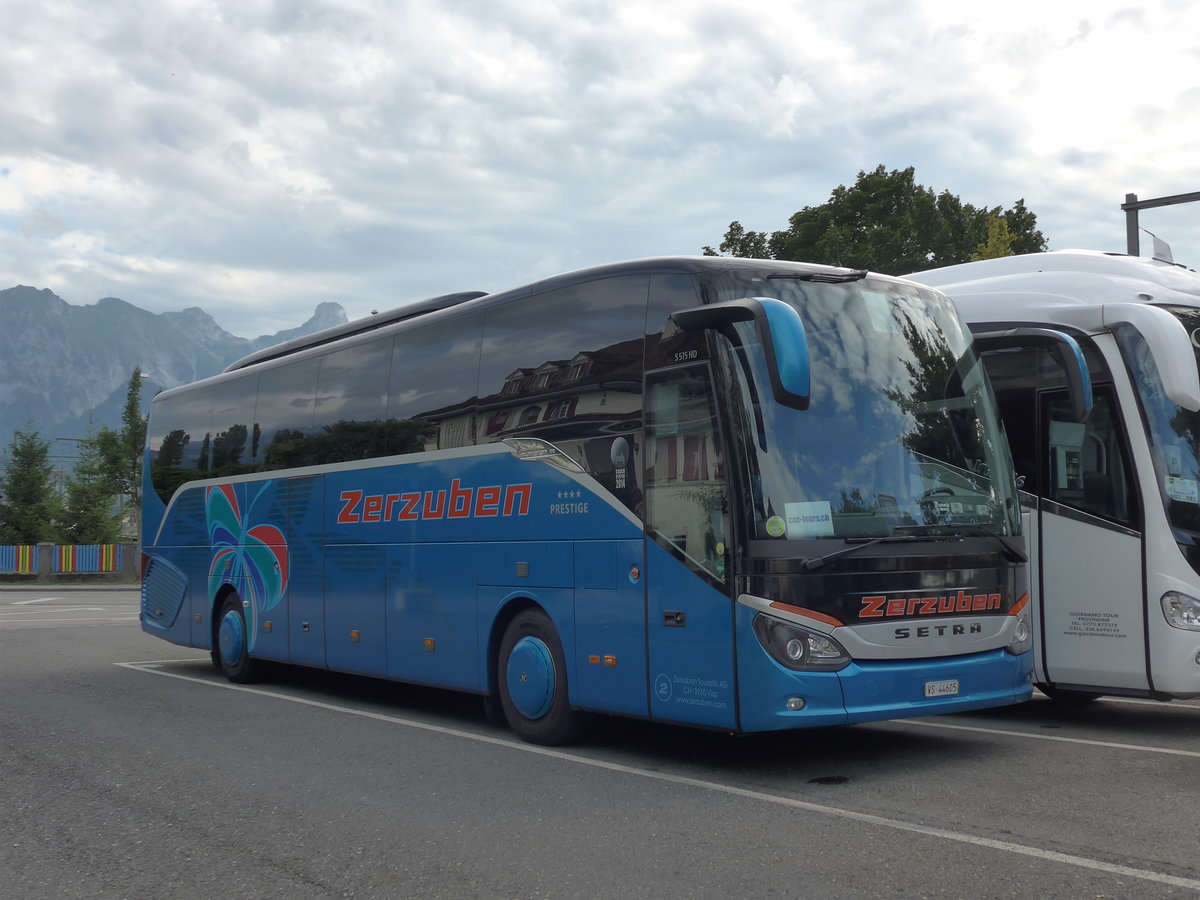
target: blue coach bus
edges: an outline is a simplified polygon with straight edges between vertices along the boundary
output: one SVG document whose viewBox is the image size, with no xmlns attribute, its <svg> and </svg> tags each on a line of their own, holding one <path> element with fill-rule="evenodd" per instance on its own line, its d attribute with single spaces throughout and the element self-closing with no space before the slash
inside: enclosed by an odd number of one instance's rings
<svg viewBox="0 0 1200 900">
<path fill-rule="evenodd" d="M 856 270 L 771 261 L 688 257 L 641 260 L 568 273 L 503 293 L 451 293 L 251 354 L 215 377 L 158 394 L 151 414 L 145 463 L 141 628 L 174 643 L 211 650 L 214 662 L 235 683 L 254 680 L 267 660 L 477 692 L 526 740 L 550 745 L 570 740 L 590 712 L 744 732 L 827 726 L 1017 703 L 1030 697 L 1031 652 L 1019 503 L 989 384 L 949 300 L 932 288 Z"/>
</svg>

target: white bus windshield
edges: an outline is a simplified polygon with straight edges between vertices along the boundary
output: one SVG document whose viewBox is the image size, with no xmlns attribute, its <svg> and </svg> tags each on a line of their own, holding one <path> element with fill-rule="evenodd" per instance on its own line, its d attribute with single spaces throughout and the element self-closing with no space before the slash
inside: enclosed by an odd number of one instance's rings
<svg viewBox="0 0 1200 900">
<path fill-rule="evenodd" d="M 1115 329 L 1115 335 L 1141 403 L 1151 440 L 1156 477 L 1171 525 L 1192 534 L 1191 543 L 1200 538 L 1200 413 L 1182 408 L 1167 396 L 1151 351 L 1141 334 L 1129 325 Z M 1165 307 L 1182 322 L 1191 338 L 1195 354 L 1200 365 L 1200 310 L 1190 307 Z"/>
<path fill-rule="evenodd" d="M 995 402 L 978 358 L 948 298 L 916 286 L 871 277 L 837 284 L 741 272 L 718 280 L 716 300 L 765 295 L 786 301 L 800 312 L 806 331 L 811 364 L 812 392 L 810 407 L 803 411 L 772 404 L 770 387 L 750 326 L 737 326 L 741 347 L 729 347 L 728 371 L 750 502 L 748 529 L 753 539 L 781 541 L 820 538 L 842 539 L 973 534 L 1018 535 L 1020 517 L 1007 445 L 995 424 Z"/>
</svg>

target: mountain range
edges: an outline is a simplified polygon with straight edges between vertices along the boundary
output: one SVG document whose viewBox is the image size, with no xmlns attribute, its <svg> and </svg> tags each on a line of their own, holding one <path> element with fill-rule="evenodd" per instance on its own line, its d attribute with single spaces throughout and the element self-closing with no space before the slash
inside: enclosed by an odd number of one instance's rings
<svg viewBox="0 0 1200 900">
<path fill-rule="evenodd" d="M 17 286 L 0 291 L 0 454 L 4 456 L 15 430 L 31 428 L 44 439 L 85 437 L 102 427 L 119 428 L 131 372 L 139 366 L 143 375 L 141 395 L 145 412 L 157 391 L 218 373 L 233 361 L 256 350 L 347 322 L 346 312 L 338 302 L 319 303 L 311 317 L 300 326 L 249 340 L 224 331 L 206 311 L 195 307 L 176 312 L 153 313 L 112 296 L 86 306 L 71 305 L 47 289 Z"/>
</svg>

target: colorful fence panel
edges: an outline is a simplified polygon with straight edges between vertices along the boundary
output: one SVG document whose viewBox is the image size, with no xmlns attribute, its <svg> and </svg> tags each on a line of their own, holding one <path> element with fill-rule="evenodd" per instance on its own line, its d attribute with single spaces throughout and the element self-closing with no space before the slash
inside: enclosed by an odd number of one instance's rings
<svg viewBox="0 0 1200 900">
<path fill-rule="evenodd" d="M 60 545 L 54 547 L 52 572 L 58 574 L 89 574 L 121 571 L 122 563 L 122 546 L 118 544 L 105 544 L 101 545 Z"/>
<path fill-rule="evenodd" d="M 38 570 L 38 547 L 34 545 L 8 545 L 0 547 L 0 574 L 35 574 Z"/>
</svg>

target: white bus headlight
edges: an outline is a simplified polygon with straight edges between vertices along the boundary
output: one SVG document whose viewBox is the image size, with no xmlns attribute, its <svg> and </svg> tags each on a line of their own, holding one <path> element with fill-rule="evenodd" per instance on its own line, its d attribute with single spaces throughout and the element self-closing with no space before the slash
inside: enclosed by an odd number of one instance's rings
<svg viewBox="0 0 1200 900">
<path fill-rule="evenodd" d="M 849 654 L 832 638 L 759 613 L 753 621 L 754 631 L 760 642 L 772 658 L 787 668 L 798 671 L 837 671 L 850 663 Z"/>
<path fill-rule="evenodd" d="M 1176 628 L 1193 631 L 1200 631 L 1200 600 L 1178 592 L 1171 591 L 1164 594 L 1161 599 L 1163 613 L 1168 624 Z"/>
</svg>

